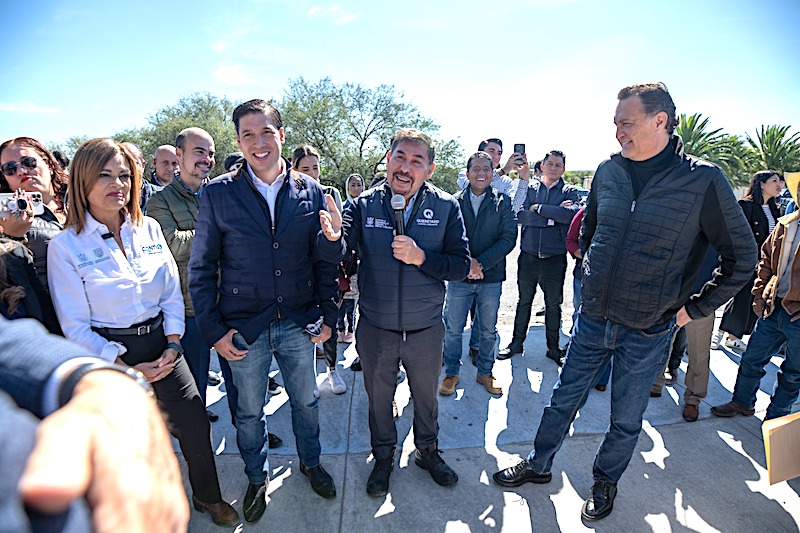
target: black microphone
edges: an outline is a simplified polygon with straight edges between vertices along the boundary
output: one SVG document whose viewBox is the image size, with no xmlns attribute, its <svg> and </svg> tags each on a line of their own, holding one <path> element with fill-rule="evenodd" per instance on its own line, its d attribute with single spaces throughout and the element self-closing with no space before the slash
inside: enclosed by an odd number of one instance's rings
<svg viewBox="0 0 800 533">
<path fill-rule="evenodd" d="M 395 228 L 396 235 L 404 235 L 405 231 L 404 212 L 406 204 L 405 198 L 399 194 L 394 194 L 390 201 L 391 206 L 394 210 Z"/>
<path fill-rule="evenodd" d="M 114 237 L 114 236 L 112 232 L 108 232 L 108 233 L 101 234 L 101 236 L 104 240 L 111 239 Z"/>
</svg>

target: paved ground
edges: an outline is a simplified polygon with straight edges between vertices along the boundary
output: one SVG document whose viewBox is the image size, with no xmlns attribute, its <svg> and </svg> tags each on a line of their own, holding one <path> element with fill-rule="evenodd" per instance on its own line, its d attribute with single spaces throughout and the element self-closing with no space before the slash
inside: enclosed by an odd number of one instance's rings
<svg viewBox="0 0 800 533">
<path fill-rule="evenodd" d="M 800 524 L 800 480 L 768 486 L 760 427 L 779 360 L 773 360 L 759 392 L 757 417 L 717 418 L 709 413 L 709 406 L 728 401 L 735 380 L 738 354 L 723 350 L 712 351 L 712 379 L 697 422 L 690 425 L 681 419 L 683 379 L 650 402 L 636 453 L 620 484 L 613 514 L 597 523 L 582 523 L 579 510 L 591 486 L 591 461 L 608 423 L 609 394 L 592 391 L 554 463 L 552 483 L 506 490 L 491 484 L 490 475 L 526 455 L 557 376 L 557 366 L 544 357 L 545 345 L 542 318 L 533 318 L 524 355 L 496 363 L 494 371 L 507 393 L 492 398 L 475 381 L 475 370 L 466 357 L 456 394 L 440 400 L 440 444 L 446 461 L 459 473 L 459 483 L 450 489 L 437 486 L 426 472 L 413 465 L 412 412 L 406 382 L 400 384 L 396 397 L 401 412 L 397 424 L 402 449 L 387 498 L 373 499 L 365 493 L 365 483 L 371 470 L 366 395 L 361 374 L 348 370 L 356 355 L 354 346 L 340 345 L 340 365 L 349 390 L 342 396 L 333 395 L 324 380 L 324 364 L 319 363 L 322 463 L 335 479 L 338 495 L 331 501 L 315 495 L 298 467 L 286 393 L 272 397 L 268 405 L 269 429 L 284 438 L 284 447 L 271 451 L 269 501 L 266 513 L 259 523 L 239 525 L 237 531 L 406 531 L 423 532 L 500 531 L 566 532 L 583 531 L 677 531 L 770 532 L 797 531 Z M 209 401 L 222 420 L 212 425 L 223 496 L 239 510 L 247 483 L 228 416 L 223 385 L 209 390 Z M 502 346 L 509 342 L 517 287 L 510 281 L 504 285 L 503 313 L 499 328 Z M 189 528 L 191 532 L 220 531 L 207 516 L 193 511 Z M 568 329 L 571 312 L 571 278 L 565 286 L 564 327 Z M 515 280 L 514 268 L 509 269 L 509 280 Z"/>
</svg>

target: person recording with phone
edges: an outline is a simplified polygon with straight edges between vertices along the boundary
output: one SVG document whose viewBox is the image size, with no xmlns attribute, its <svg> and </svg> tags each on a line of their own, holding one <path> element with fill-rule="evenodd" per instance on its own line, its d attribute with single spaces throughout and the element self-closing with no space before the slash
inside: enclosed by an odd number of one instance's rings
<svg viewBox="0 0 800 533">
<path fill-rule="evenodd" d="M 47 279 L 47 246 L 51 239 L 63 229 L 66 220 L 65 199 L 67 188 L 67 174 L 49 150 L 37 140 L 29 137 L 19 137 L 0 143 L 0 193 L 13 193 L 19 190 L 41 194 L 43 206 L 41 214 L 35 214 L 32 209 L 20 210 L 8 217 L 0 218 L 4 236 L 27 245 L 33 256 L 35 269 L 44 288 L 49 291 Z"/>
<path fill-rule="evenodd" d="M 525 162 L 524 156 L 525 152 L 525 144 L 514 144 L 515 149 L 504 165 L 500 165 L 501 157 L 503 153 L 503 144 L 501 140 L 497 138 L 489 138 L 480 142 L 477 151 L 481 151 L 490 155 L 492 159 L 493 169 L 493 174 L 491 187 L 499 193 L 507 194 L 512 200 L 516 200 L 514 193 L 516 189 L 522 182 L 515 183 L 509 175 L 512 170 L 519 170 Z M 469 180 L 466 173 L 467 169 L 464 168 L 459 171 L 457 182 L 460 190 L 462 190 L 469 186 Z M 516 213 L 522 207 L 512 203 L 512 207 Z"/>
<path fill-rule="evenodd" d="M 66 337 L 104 361 L 132 367 L 142 373 L 154 390 L 158 404 L 187 462 L 195 510 L 209 513 L 216 525 L 231 526 L 238 524 L 238 513 L 222 499 L 210 437 L 210 425 L 204 405 L 185 359 L 180 341 L 185 329 L 184 312 L 178 269 L 157 221 L 142 215 L 140 208 L 141 175 L 133 155 L 123 146 L 112 139 L 93 139 L 83 144 L 75 154 L 69 178 L 70 190 L 67 228 L 52 239 L 48 251 L 48 276 L 58 289 L 52 292 L 54 305 Z"/>
<path fill-rule="evenodd" d="M 370 496 L 381 497 L 387 495 L 397 439 L 392 403 L 397 385 L 396 379 L 401 359 L 406 370 L 414 408 L 415 464 L 429 472 L 436 483 L 443 486 L 453 486 L 459 477 L 441 458 L 438 446 L 438 400 L 436 395 L 443 356 L 444 325 L 442 319 L 446 280 L 463 280 L 469 272 L 470 262 L 465 228 L 460 208 L 453 197 L 427 182 L 434 170 L 435 149 L 431 138 L 419 130 L 402 128 L 393 138 L 387 157 L 386 182 L 361 194 L 346 210 L 343 219 L 343 227 L 349 251 L 355 250 L 361 259 L 358 282 L 360 318 L 356 328 L 356 348 L 360 357 L 369 404 L 369 424 L 372 452 L 376 462 L 365 489 Z"/>
</svg>

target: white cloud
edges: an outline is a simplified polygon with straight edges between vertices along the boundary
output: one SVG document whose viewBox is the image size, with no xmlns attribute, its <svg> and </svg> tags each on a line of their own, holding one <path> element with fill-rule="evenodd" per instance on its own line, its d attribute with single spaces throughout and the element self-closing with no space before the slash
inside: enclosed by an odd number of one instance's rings
<svg viewBox="0 0 800 533">
<path fill-rule="evenodd" d="M 244 85 L 249 85 L 253 83 L 251 76 L 246 72 L 248 68 L 240 64 L 235 64 L 233 65 L 219 65 L 214 71 L 214 78 L 220 82 L 231 85 L 235 85 L 239 86 Z"/>
<path fill-rule="evenodd" d="M 44 106 L 38 105 L 30 101 L 22 101 L 20 102 L 0 102 L 0 112 L 27 113 L 55 113 L 59 110 L 55 107 Z"/>
<path fill-rule="evenodd" d="M 311 7 L 307 12 L 310 17 L 319 16 L 327 18 L 331 18 L 336 25 L 342 25 L 347 24 L 360 17 L 360 13 L 346 13 L 339 4 L 329 4 L 331 5 L 323 6 L 319 5 Z"/>
</svg>

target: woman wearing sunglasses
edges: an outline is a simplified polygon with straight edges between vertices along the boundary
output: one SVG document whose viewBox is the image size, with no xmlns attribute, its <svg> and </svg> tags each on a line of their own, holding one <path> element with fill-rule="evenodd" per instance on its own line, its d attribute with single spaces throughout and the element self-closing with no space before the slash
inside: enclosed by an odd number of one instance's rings
<svg viewBox="0 0 800 533">
<path fill-rule="evenodd" d="M 33 255 L 35 268 L 43 285 L 47 290 L 47 246 L 52 237 L 61 231 L 66 218 L 64 200 L 67 189 L 67 175 L 50 151 L 38 141 L 29 137 L 19 137 L 0 144 L 0 193 L 12 193 L 20 189 L 24 191 L 41 193 L 45 211 L 39 215 L 34 215 L 32 210 L 20 211 L 7 218 L 0 218 L 0 223 L 3 227 L 5 237 L 27 244 Z"/>
<path fill-rule="evenodd" d="M 65 337 L 87 348 L 99 358 L 136 368 L 145 375 L 152 386 L 171 433 L 177 438 L 187 463 L 194 507 L 199 511 L 210 513 L 215 523 L 226 526 L 237 525 L 239 516 L 222 498 L 210 438 L 210 425 L 205 408 L 185 359 L 180 341 L 184 331 L 184 306 L 177 267 L 157 221 L 142 215 L 139 203 L 141 188 L 140 171 L 131 152 L 112 139 L 93 139 L 81 146 L 74 157 L 69 178 L 70 192 L 66 229 L 51 241 L 48 252 L 50 282 L 58 284 L 58 291 L 53 291 L 53 300 Z M 122 461 L 126 451 L 120 450 Z"/>
</svg>

